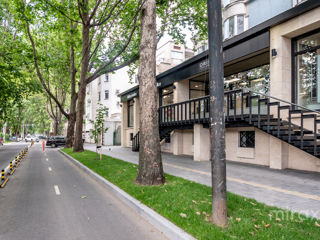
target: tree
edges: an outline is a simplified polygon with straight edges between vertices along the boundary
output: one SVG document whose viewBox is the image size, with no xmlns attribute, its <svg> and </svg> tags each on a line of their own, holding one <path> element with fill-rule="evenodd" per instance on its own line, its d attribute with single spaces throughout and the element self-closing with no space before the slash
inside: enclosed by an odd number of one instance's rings
<svg viewBox="0 0 320 240">
<path fill-rule="evenodd" d="M 93 129 L 90 129 L 91 134 L 91 138 L 93 138 L 96 145 L 96 152 L 98 156 L 97 150 L 98 148 L 98 144 L 101 148 L 103 133 L 105 133 L 108 129 L 109 128 L 104 128 L 104 121 L 106 114 L 107 116 L 108 109 L 107 107 L 103 107 L 101 103 L 99 107 L 97 110 L 97 114 L 95 120 L 90 120 L 90 122 L 93 126 Z M 102 157 L 101 154 L 101 150 L 100 152 L 100 161 Z"/>
<path fill-rule="evenodd" d="M 211 152 L 211 164 L 212 186 L 212 219 L 213 223 L 221 227 L 227 227 L 228 224 L 227 217 L 226 176 L 226 164 L 225 141 L 224 103 L 224 75 L 222 36 L 222 27 L 221 0 L 207 0 L 208 10 L 209 45 L 209 55 L 210 67 L 209 71 L 210 77 L 210 130 Z"/>
<path fill-rule="evenodd" d="M 14 18 L 10 11 L 7 0 L 2 0 L 0 3 L 0 33 L 1 37 L 0 42 L 0 111 L 0 118 L 2 121 L 1 125 L 3 125 L 7 118 L 7 113 L 15 104 L 19 102 L 25 97 L 41 90 L 41 88 L 26 69 L 30 64 L 30 52 L 24 43 L 23 38 L 14 24 Z"/>
<path fill-rule="evenodd" d="M 139 162 L 139 168 L 136 180 L 139 184 L 146 185 L 152 185 L 163 184 L 165 180 L 162 163 L 160 145 L 158 118 L 158 91 L 156 83 L 156 48 L 157 42 L 156 19 L 156 4 L 155 0 L 146 0 L 141 9 L 141 32 L 140 55 L 140 63 L 138 75 L 140 85 L 139 89 L 140 103 L 140 139 Z"/>
</svg>

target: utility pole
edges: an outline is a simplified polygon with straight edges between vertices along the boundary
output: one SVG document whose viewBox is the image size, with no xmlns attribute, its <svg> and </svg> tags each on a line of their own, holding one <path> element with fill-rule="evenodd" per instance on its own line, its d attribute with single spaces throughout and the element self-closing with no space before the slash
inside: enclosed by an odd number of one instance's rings
<svg viewBox="0 0 320 240">
<path fill-rule="evenodd" d="M 215 225 L 222 227 L 228 227 L 227 216 L 226 177 L 225 131 L 224 110 L 224 72 L 223 57 L 222 34 L 222 13 L 221 0 L 207 0 L 208 14 L 209 46 L 209 59 L 210 63 L 209 67 L 210 87 L 210 130 L 211 152 L 211 163 L 212 185 L 212 220 Z"/>
</svg>

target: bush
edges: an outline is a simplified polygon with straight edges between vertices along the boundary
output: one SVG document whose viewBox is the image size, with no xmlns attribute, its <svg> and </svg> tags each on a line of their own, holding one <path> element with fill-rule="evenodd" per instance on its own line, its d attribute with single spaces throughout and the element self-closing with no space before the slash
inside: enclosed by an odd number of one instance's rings
<svg viewBox="0 0 320 240">
<path fill-rule="evenodd" d="M 10 135 L 8 134 L 5 135 L 5 140 L 8 141 L 10 137 Z"/>
</svg>

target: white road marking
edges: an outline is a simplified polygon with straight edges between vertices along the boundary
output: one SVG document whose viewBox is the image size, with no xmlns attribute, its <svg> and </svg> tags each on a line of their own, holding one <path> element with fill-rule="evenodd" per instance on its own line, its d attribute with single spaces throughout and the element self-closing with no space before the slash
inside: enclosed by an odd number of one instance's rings
<svg viewBox="0 0 320 240">
<path fill-rule="evenodd" d="M 46 161 L 48 161 L 48 158 L 46 158 Z"/>
<path fill-rule="evenodd" d="M 52 168 L 50 167 L 48 167 L 49 171 L 52 171 Z"/>
<path fill-rule="evenodd" d="M 56 195 L 61 195 L 59 188 L 57 185 L 54 185 L 54 187 Z"/>
</svg>

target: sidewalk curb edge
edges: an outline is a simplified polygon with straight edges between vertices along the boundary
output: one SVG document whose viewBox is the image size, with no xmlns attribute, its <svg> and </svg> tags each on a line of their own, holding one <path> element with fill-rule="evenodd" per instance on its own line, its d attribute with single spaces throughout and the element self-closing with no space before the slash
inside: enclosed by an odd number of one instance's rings
<svg viewBox="0 0 320 240">
<path fill-rule="evenodd" d="M 134 210 L 141 216 L 159 230 L 167 237 L 170 239 L 180 240 L 195 240 L 195 238 L 177 226 L 173 223 L 139 201 L 115 185 L 93 171 L 66 153 L 59 149 L 59 152 L 67 158 L 74 164 L 90 176 L 94 178 L 98 182 L 104 185 L 108 189 L 110 190 L 121 200 Z"/>
</svg>

